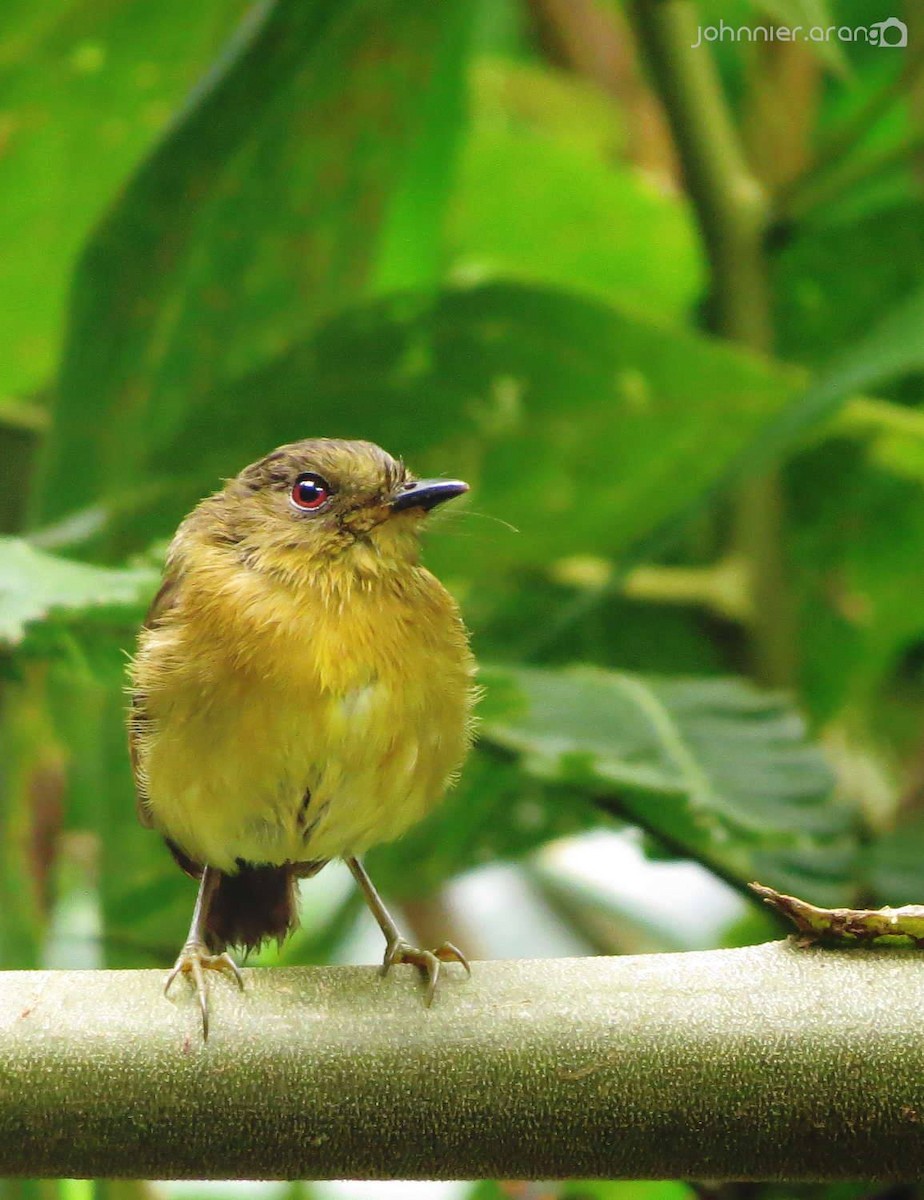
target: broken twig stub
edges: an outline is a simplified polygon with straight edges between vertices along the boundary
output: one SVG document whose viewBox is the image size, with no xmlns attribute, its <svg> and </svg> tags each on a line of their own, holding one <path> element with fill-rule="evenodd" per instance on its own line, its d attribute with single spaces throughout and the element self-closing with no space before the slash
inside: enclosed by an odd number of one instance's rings
<svg viewBox="0 0 924 1200">
<path fill-rule="evenodd" d="M 797 930 L 796 942 L 800 945 L 809 945 L 821 942 L 843 944 L 873 941 L 882 938 L 911 940 L 918 948 L 924 948 L 924 905 L 908 905 L 897 908 L 886 907 L 874 910 L 863 910 L 843 908 L 829 909 L 820 908 L 798 898 L 781 893 L 758 883 L 750 883 L 750 888 L 770 906 L 790 920 Z"/>
</svg>

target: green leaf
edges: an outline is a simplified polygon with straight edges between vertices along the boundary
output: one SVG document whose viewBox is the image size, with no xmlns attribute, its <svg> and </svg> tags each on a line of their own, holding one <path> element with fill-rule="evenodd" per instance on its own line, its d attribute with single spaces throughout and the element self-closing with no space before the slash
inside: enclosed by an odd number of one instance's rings
<svg viewBox="0 0 924 1200">
<path fill-rule="evenodd" d="M 796 458 L 788 472 L 788 552 L 804 636 L 800 650 L 802 695 L 813 718 L 822 722 L 847 712 L 864 711 L 875 723 L 884 712 L 878 688 L 903 651 L 924 634 L 924 615 L 917 598 L 924 583 L 924 521 L 920 499 L 924 472 L 924 415 L 919 408 L 875 399 L 852 399 L 820 433 L 828 440 Z M 812 390 L 823 408 L 840 407 L 843 391 L 892 383 L 892 393 L 916 403 L 921 390 L 918 373 L 924 364 L 924 302 L 916 265 L 924 251 L 924 223 L 919 206 L 904 204 L 874 216 L 815 228 L 784 247 L 776 264 L 776 318 L 782 354 L 813 364 L 830 357 L 831 345 L 848 343 L 830 389 L 823 373 Z M 870 332 L 870 314 L 885 313 L 879 327 Z M 884 223 L 889 231 L 888 247 L 883 240 Z"/>
<path fill-rule="evenodd" d="M 373 271 L 382 225 L 426 117 L 436 61 L 443 64 L 458 23 L 453 7 L 413 0 L 271 0 L 196 94 L 180 121 L 135 177 L 92 239 L 77 270 L 46 479 L 68 468 L 67 495 L 46 493 L 44 512 L 49 518 L 91 502 L 100 492 L 134 487 L 149 447 L 162 446 L 204 394 L 276 355 L 324 315 L 362 294 Z"/>
<path fill-rule="evenodd" d="M 490 589 L 465 589 L 467 618 L 474 628 L 480 656 L 487 661 L 535 661 L 536 665 L 562 665 L 581 662 L 658 674 L 711 674 L 723 671 L 722 648 L 704 636 L 700 614 L 690 606 L 642 602 L 628 598 L 612 586 L 616 573 L 608 560 L 572 558 L 555 563 L 554 575 L 539 568 L 493 576 Z M 579 573 L 586 566 L 600 573 L 594 582 L 581 583 Z M 437 530 L 427 548 L 436 549 L 444 531 Z M 574 571 L 578 578 L 561 579 L 565 571 Z M 453 526 L 446 526 L 446 536 L 453 536 Z M 468 518 L 462 515 L 457 523 L 463 527 Z"/>
<path fill-rule="evenodd" d="M 443 37 L 434 47 L 431 90 L 423 109 L 423 120 L 412 145 L 404 175 L 393 194 L 384 217 L 380 244 L 370 289 L 377 294 L 435 285 L 441 277 L 445 212 L 454 184 L 455 164 L 460 136 L 465 125 L 468 54 L 475 6 L 457 5 L 443 11 Z"/>
<path fill-rule="evenodd" d="M 731 679 L 664 680 L 586 668 L 555 672 L 526 668 L 494 669 L 501 684 L 516 687 L 528 707 L 513 717 L 487 717 L 483 736 L 493 744 L 516 752 L 531 775 L 579 785 L 590 781 L 639 793 L 682 797 L 698 821 L 715 828 L 720 821 L 746 832 L 787 831 L 796 811 L 801 832 L 829 834 L 843 830 L 846 813 L 823 806 L 833 787 L 833 778 L 821 755 L 806 742 L 803 724 L 779 697 L 762 693 L 743 681 Z M 489 686 L 495 675 L 488 671 Z"/>
<path fill-rule="evenodd" d="M 437 570 L 463 579 L 492 577 L 521 565 L 541 566 L 563 555 L 627 556 L 644 539 L 709 494 L 735 459 L 797 391 L 789 374 L 705 337 L 661 325 L 615 307 L 555 289 L 500 283 L 439 294 L 434 300 L 398 297 L 346 313 L 290 353 L 196 409 L 166 447 L 152 454 L 154 471 L 163 479 L 182 479 L 172 503 L 140 510 L 127 544 L 144 547 L 153 536 L 165 536 L 196 498 L 281 442 L 324 432 L 376 440 L 423 474 L 455 473 L 472 483 L 471 506 L 488 517 L 447 517 L 444 535 L 432 537 L 427 554 Z"/>
<path fill-rule="evenodd" d="M 15 646 L 23 640 L 30 626 L 50 618 L 67 619 L 84 616 L 92 610 L 139 612 L 150 598 L 157 583 L 157 573 L 146 569 L 119 569 L 95 567 L 62 559 L 36 549 L 22 539 L 0 537 L 0 645 Z"/>
<path fill-rule="evenodd" d="M 517 860 L 552 840 L 597 827 L 602 819 L 581 790 L 550 785 L 523 772 L 519 764 L 484 743 L 470 757 L 459 782 L 428 818 L 413 828 L 397 842 L 375 848 L 369 855 L 370 872 L 382 890 L 397 898 L 431 894 L 448 879 L 464 871 L 501 859 Z"/>
<path fill-rule="evenodd" d="M 640 826 L 672 853 L 695 859 L 738 888 L 755 878 L 802 890 L 826 904 L 849 900 L 857 853 L 854 811 L 832 798 L 833 777 L 820 752 L 808 743 L 801 720 L 787 702 L 738 679 L 666 679 L 588 668 L 557 670 L 493 667 L 481 671 L 487 693 L 480 707 L 480 739 L 458 785 L 431 816 L 393 845 L 377 848 L 369 858 L 375 879 L 395 896 L 427 894 L 452 875 L 498 858 L 518 859 L 550 841 L 616 819 Z"/>
<path fill-rule="evenodd" d="M 672 318 L 682 318 L 694 306 L 703 288 L 701 254 L 691 213 L 681 197 L 661 188 L 639 171 L 619 162 L 614 155 L 614 110 L 603 94 L 571 77 L 534 66 L 493 61 L 476 72 L 471 129 L 459 166 L 447 234 L 452 278 L 505 276 L 571 288 Z"/>
<path fill-rule="evenodd" d="M 4 248 L 0 261 L 0 290 L 4 297 L 4 319 L 0 328 L 0 394 L 25 395 L 44 385 L 54 368 L 69 277 L 82 242 L 116 190 L 164 128 L 177 105 L 249 6 L 249 0 L 160 0 L 156 3 L 112 3 L 108 0 L 5 0 L 0 9 L 0 230 Z"/>
<path fill-rule="evenodd" d="M 924 816 L 913 814 L 900 816 L 898 826 L 873 842 L 865 858 L 867 881 L 877 902 L 884 905 L 897 906 L 924 902 Z"/>
<path fill-rule="evenodd" d="M 637 823 L 674 850 L 690 855 L 738 883 L 756 874 L 788 880 L 811 874 L 815 894 L 842 895 L 849 879 L 854 817 L 850 809 L 832 801 L 833 776 L 819 752 L 807 742 L 803 724 L 787 702 L 736 679 L 662 679 L 584 668 L 556 672 L 529 668 L 494 668 L 487 672 L 488 704 L 481 736 L 484 743 L 514 754 L 521 769 L 534 780 L 582 791 L 630 822 Z"/>
<path fill-rule="evenodd" d="M 821 379 L 812 389 L 815 406 L 836 395 L 873 389 L 910 372 L 924 369 L 924 289 L 918 289 L 874 321 L 871 331 L 843 352 L 823 374 Z"/>
<path fill-rule="evenodd" d="M 736 471 L 754 470 L 786 451 L 809 430 L 834 416 L 849 395 L 878 387 L 924 367 L 924 289 L 920 289 L 899 302 L 883 316 L 874 322 L 871 330 L 842 349 L 804 392 L 784 407 L 778 415 L 769 421 L 760 438 L 749 447 L 735 465 Z"/>
<path fill-rule="evenodd" d="M 921 289 L 919 264 L 924 256 L 924 213 L 917 199 L 848 221 L 842 220 L 795 231 L 793 239 L 774 256 L 774 317 L 778 351 L 784 359 L 823 369 L 833 353 L 844 347 L 860 347 L 881 320 Z M 891 337 L 892 352 L 898 355 L 897 369 L 900 374 L 920 363 L 920 331 L 916 336 L 913 317 L 909 336 Z M 865 389 L 885 382 L 878 364 L 860 386 Z M 887 361 L 882 362 L 889 374 L 894 374 Z M 901 356 L 912 355 L 907 365 Z"/>
<path fill-rule="evenodd" d="M 919 412 L 897 409 L 907 419 L 893 422 L 892 429 L 871 426 L 855 441 L 839 439 L 813 449 L 798 458 L 788 474 L 791 518 L 787 541 L 803 636 L 801 650 L 801 683 L 806 703 L 815 720 L 824 723 L 845 713 L 877 707 L 878 686 L 894 667 L 899 654 L 924 636 L 924 611 L 919 599 L 924 585 L 924 507 L 921 494 L 924 465 Z"/>
</svg>

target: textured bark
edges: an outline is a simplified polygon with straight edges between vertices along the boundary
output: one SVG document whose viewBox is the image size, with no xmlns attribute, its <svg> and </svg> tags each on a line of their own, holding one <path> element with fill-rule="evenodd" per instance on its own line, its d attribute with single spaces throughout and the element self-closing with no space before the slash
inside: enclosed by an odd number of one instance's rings
<svg viewBox="0 0 924 1200">
<path fill-rule="evenodd" d="M 250 970 L 244 995 L 222 978 L 212 979 L 212 1034 L 202 1044 L 198 1008 L 187 988 L 166 1000 L 162 972 L 11 972 L 0 976 L 0 1175 L 171 1177 L 640 1177 L 913 1179 L 924 1175 L 924 1039 L 921 1035 L 922 962 L 914 950 L 797 950 L 785 942 L 746 949 L 630 958 L 476 963 L 471 981 L 449 966 L 432 1009 L 423 1008 L 414 970 L 400 967 L 383 981 L 372 968 Z"/>
</svg>

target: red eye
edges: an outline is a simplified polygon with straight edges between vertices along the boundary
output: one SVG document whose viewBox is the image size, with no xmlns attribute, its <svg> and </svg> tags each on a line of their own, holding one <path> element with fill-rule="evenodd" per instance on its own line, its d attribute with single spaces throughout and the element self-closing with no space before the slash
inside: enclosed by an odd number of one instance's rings
<svg viewBox="0 0 924 1200">
<path fill-rule="evenodd" d="M 290 494 L 290 498 L 293 505 L 300 510 L 314 511 L 320 508 L 330 499 L 331 491 L 330 485 L 321 477 L 313 473 L 303 473 L 297 477 Z"/>
</svg>

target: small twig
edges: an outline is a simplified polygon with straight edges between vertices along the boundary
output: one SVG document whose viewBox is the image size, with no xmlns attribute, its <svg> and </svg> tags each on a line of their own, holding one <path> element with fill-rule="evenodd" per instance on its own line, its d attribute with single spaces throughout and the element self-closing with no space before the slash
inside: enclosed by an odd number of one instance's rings
<svg viewBox="0 0 924 1200">
<path fill-rule="evenodd" d="M 790 920 L 798 931 L 797 944 L 805 946 L 820 943 L 850 944 L 873 941 L 883 937 L 910 939 L 916 946 L 924 948 L 924 905 L 908 905 L 898 908 L 885 907 L 874 910 L 840 908 L 834 909 L 820 908 L 798 898 L 780 893 L 758 883 L 751 883 L 749 887 L 773 909 Z"/>
<path fill-rule="evenodd" d="M 827 173 L 820 178 L 808 177 L 803 184 L 792 191 L 786 201 L 780 205 L 779 218 L 783 224 L 803 219 L 808 215 L 835 202 L 856 187 L 898 168 L 911 164 L 911 160 L 924 148 L 924 135 L 917 133 L 897 145 L 889 147 L 876 154 L 848 164 L 838 173 Z"/>
</svg>

